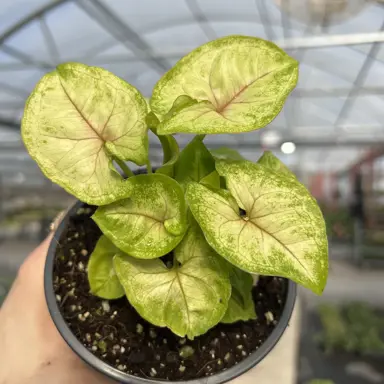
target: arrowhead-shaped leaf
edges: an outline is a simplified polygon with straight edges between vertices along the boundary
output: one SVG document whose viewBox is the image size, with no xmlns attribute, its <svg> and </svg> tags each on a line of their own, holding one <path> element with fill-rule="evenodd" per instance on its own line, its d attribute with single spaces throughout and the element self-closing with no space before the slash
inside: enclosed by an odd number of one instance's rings
<svg viewBox="0 0 384 384">
<path fill-rule="evenodd" d="M 232 265 L 230 272 L 230 279 L 232 287 L 231 297 L 228 304 L 228 308 L 221 322 L 226 323 L 233 323 L 239 321 L 246 321 L 252 319 L 256 319 L 256 314 L 252 295 L 253 279 L 252 275 Z"/>
<path fill-rule="evenodd" d="M 278 173 L 282 173 L 286 176 L 296 178 L 296 177 L 292 171 L 283 163 L 275 156 L 269 151 L 265 151 L 258 161 L 258 164 L 260 164 L 269 169 Z"/>
<path fill-rule="evenodd" d="M 164 118 L 158 128 L 159 134 L 170 134 L 180 132 L 204 134 L 246 132 L 263 127 L 271 122 L 281 110 L 286 98 L 295 86 L 298 78 L 298 63 L 273 43 L 253 37 L 239 36 L 229 36 L 208 43 L 196 49 L 179 61 L 170 71 L 165 74 L 155 86 L 150 104 L 153 111 Z M 184 105 L 170 117 L 165 116 L 177 99 L 182 96 L 190 98 L 193 102 L 188 106 Z"/>
<path fill-rule="evenodd" d="M 113 157 L 134 162 L 141 165 L 146 163 L 148 148 L 147 130 L 145 120 L 147 105 L 144 99 L 134 87 L 103 69 L 76 63 L 66 63 L 58 66 L 56 70 L 44 76 L 28 99 L 22 122 L 22 134 L 24 142 L 33 159 L 37 162 L 45 175 L 84 202 L 97 205 L 103 205 L 125 197 L 127 193 L 125 182 L 112 165 Z"/>
<path fill-rule="evenodd" d="M 145 259 L 150 259 L 162 256 L 171 251 L 181 240 L 187 229 L 186 218 L 186 208 L 183 191 L 180 185 L 174 180 L 165 175 L 159 174 L 140 175 L 129 178 L 127 182 L 129 187 L 132 192 L 129 198 L 98 208 L 93 216 L 93 218 L 105 235 L 120 249 L 132 256 Z"/>
<path fill-rule="evenodd" d="M 92 294 L 105 299 L 116 299 L 124 296 L 124 290 L 118 279 L 113 266 L 113 257 L 121 252 L 109 239 L 104 236 L 101 236 L 97 243 L 93 252 L 90 257 L 88 264 L 88 279 Z"/>
<path fill-rule="evenodd" d="M 227 269 L 223 267 L 219 257 L 207 244 L 199 228 L 194 224 L 174 252 L 175 260 L 173 268 L 168 269 L 160 259 L 152 260 L 140 260 L 127 256 L 116 256 L 114 262 L 116 271 L 130 302 L 143 318 L 155 325 L 169 328 L 176 334 L 180 336 L 186 336 L 191 339 L 204 333 L 219 322 L 226 311 L 231 290 Z"/>
<path fill-rule="evenodd" d="M 202 229 L 209 244 L 221 255 L 233 264 L 244 270 L 259 274 L 287 277 L 320 294 L 325 287 L 328 270 L 328 248 L 324 221 L 320 210 L 316 202 L 303 185 L 293 178 L 272 171 L 260 165 L 246 161 L 240 162 L 232 162 L 219 161 L 216 166 L 220 175 L 226 178 L 228 188 L 239 206 L 246 211 L 245 215 L 240 214 L 226 198 L 200 184 L 190 183 L 187 190 L 186 197 L 193 215 Z"/>
<path fill-rule="evenodd" d="M 183 185 L 187 184 L 190 181 L 194 181 L 198 182 L 213 172 L 216 171 L 214 158 L 204 144 L 202 137 L 196 136 L 181 152 L 178 160 L 175 166 L 175 174 L 174 176 L 177 181 Z"/>
</svg>

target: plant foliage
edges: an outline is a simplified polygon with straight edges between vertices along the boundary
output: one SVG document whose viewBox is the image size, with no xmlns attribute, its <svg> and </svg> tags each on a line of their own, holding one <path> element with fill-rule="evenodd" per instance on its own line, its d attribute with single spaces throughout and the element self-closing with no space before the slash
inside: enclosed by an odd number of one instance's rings
<svg viewBox="0 0 384 384">
<path fill-rule="evenodd" d="M 125 295 L 143 318 L 158 326 L 166 326 L 178 335 L 192 338 L 204 333 L 221 321 L 226 323 L 257 318 L 252 297 L 253 274 L 275 275 L 289 278 L 319 294 L 324 290 L 328 268 L 327 241 L 323 218 L 316 202 L 291 171 L 270 152 L 266 152 L 256 164 L 246 160 L 234 149 L 224 148 L 210 151 L 203 142 L 206 134 L 249 132 L 264 127 L 277 116 L 298 79 L 298 63 L 273 43 L 253 37 L 229 36 L 201 46 L 182 59 L 160 79 L 148 102 L 134 87 L 104 69 L 77 63 L 62 64 L 42 78 L 27 101 L 22 124 L 22 136 L 27 149 L 47 177 L 84 202 L 98 206 L 93 218 L 103 233 L 90 258 L 88 276 L 92 293 L 106 299 L 114 299 Z M 164 155 L 163 165 L 152 174 L 148 151 L 148 128 L 160 139 Z M 180 152 L 174 133 L 196 133 L 190 143 Z M 147 174 L 134 176 L 126 161 L 147 166 Z M 121 175 L 116 165 L 126 174 Z"/>
</svg>

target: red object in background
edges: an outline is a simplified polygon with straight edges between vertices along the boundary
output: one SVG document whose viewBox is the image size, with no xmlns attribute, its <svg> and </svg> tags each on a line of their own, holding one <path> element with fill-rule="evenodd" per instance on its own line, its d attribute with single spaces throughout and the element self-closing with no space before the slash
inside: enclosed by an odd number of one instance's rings
<svg viewBox="0 0 384 384">
<path fill-rule="evenodd" d="M 309 180 L 309 189 L 314 197 L 318 200 L 324 200 L 324 188 L 325 176 L 323 172 L 319 172 L 311 176 Z"/>
</svg>

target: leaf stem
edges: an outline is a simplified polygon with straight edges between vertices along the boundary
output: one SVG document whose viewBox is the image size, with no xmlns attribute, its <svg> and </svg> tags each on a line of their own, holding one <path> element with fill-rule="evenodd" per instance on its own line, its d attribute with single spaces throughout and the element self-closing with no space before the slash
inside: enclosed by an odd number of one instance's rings
<svg viewBox="0 0 384 384">
<path fill-rule="evenodd" d="M 148 157 L 146 165 L 147 169 L 147 173 L 150 174 L 152 174 L 153 173 L 151 163 L 149 158 Z"/>
<path fill-rule="evenodd" d="M 134 176 L 134 174 L 126 164 L 125 162 L 119 159 L 115 158 L 116 163 L 117 163 L 122 170 L 126 176 L 128 178 L 132 176 Z"/>
</svg>

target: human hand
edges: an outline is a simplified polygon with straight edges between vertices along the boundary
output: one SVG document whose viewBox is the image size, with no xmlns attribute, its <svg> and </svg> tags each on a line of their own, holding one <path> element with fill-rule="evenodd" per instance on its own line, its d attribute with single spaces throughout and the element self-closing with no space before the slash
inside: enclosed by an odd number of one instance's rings
<svg viewBox="0 0 384 384">
<path fill-rule="evenodd" d="M 0 310 L 0 384 L 40 384 L 45 382 L 59 384 L 81 384 L 85 383 L 100 384 L 111 384 L 112 382 L 87 366 L 80 359 L 67 345 L 58 332 L 53 323 L 49 314 L 44 295 L 44 266 L 51 235 L 37 248 L 30 254 L 21 267 L 12 288 Z"/>
</svg>

